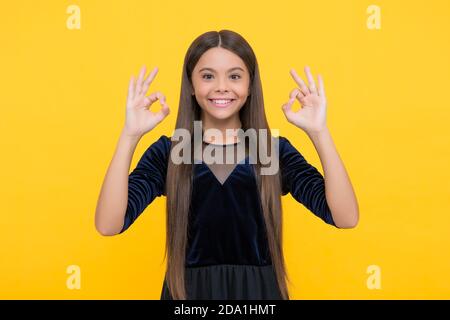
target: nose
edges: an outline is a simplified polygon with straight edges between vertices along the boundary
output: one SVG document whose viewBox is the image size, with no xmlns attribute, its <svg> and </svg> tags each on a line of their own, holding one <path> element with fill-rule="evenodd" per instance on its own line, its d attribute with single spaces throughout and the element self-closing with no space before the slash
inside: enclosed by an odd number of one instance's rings
<svg viewBox="0 0 450 320">
<path fill-rule="evenodd" d="M 218 85 L 216 89 L 217 92 L 228 92 L 227 85 L 227 84 L 226 80 L 220 79 L 218 81 Z"/>
</svg>

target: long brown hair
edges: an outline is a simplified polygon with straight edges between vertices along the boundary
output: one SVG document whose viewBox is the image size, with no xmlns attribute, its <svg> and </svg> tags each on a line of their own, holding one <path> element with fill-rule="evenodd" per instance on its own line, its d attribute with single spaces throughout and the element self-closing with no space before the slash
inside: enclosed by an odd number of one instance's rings
<svg viewBox="0 0 450 320">
<path fill-rule="evenodd" d="M 239 112 L 243 131 L 252 128 L 256 130 L 265 129 L 267 133 L 266 147 L 271 150 L 272 141 L 270 131 L 265 114 L 261 81 L 256 57 L 251 47 L 245 39 L 237 33 L 229 30 L 207 32 L 197 37 L 189 47 L 185 56 L 182 74 L 181 92 L 178 113 L 176 123 L 176 129 L 187 129 L 194 137 L 194 121 L 201 121 L 201 109 L 193 94 L 192 73 L 195 66 L 204 52 L 215 47 L 219 47 L 229 50 L 237 55 L 244 61 L 250 74 L 250 94 Z M 188 220 L 191 198 L 193 175 L 193 163 L 174 164 L 169 158 L 167 171 L 166 190 L 167 201 L 166 240 L 165 257 L 168 256 L 166 276 L 165 278 L 171 295 L 173 299 L 187 299 L 185 284 L 185 263 L 187 243 Z M 260 196 L 271 257 L 274 268 L 278 285 L 283 299 L 289 299 L 286 281 L 289 281 L 285 268 L 282 244 L 282 225 L 281 184 L 280 169 L 273 175 L 261 175 L 260 170 L 262 166 L 258 158 L 254 166 Z M 177 143 L 184 143 L 181 141 L 172 141 L 171 152 Z M 265 144 L 258 141 L 258 145 Z"/>
</svg>

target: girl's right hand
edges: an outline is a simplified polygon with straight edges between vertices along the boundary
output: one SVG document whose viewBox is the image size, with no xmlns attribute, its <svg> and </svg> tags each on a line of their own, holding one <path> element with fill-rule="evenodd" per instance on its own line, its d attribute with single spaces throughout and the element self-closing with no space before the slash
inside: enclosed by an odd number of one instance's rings
<svg viewBox="0 0 450 320">
<path fill-rule="evenodd" d="M 151 130 L 165 118 L 170 112 L 168 105 L 166 104 L 165 97 L 161 92 L 155 92 L 148 96 L 145 96 L 150 86 L 158 71 L 158 67 L 155 67 L 148 77 L 144 81 L 144 76 L 146 72 L 146 67 L 143 65 L 136 83 L 133 74 L 131 77 L 129 84 L 126 109 L 126 117 L 125 126 L 123 130 L 125 134 L 131 137 L 141 138 L 145 134 Z M 162 107 L 158 112 L 153 112 L 148 108 L 157 100 L 159 100 Z"/>
</svg>

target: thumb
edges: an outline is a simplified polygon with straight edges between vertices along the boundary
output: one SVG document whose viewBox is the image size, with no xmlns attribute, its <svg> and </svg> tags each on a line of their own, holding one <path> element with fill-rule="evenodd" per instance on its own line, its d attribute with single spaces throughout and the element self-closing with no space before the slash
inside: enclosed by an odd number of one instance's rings
<svg viewBox="0 0 450 320">
<path fill-rule="evenodd" d="M 162 104 L 162 108 L 157 112 L 157 117 L 159 121 L 161 121 L 166 117 L 169 115 L 170 111 L 169 106 L 163 100 Z"/>
<path fill-rule="evenodd" d="M 292 112 L 292 107 L 291 109 L 293 102 L 294 104 L 295 98 L 295 97 L 291 98 L 290 98 L 288 102 L 282 105 L 282 108 L 285 113 L 289 113 Z"/>
<path fill-rule="evenodd" d="M 294 98 L 291 98 L 287 103 L 283 104 L 282 109 L 288 122 L 289 122 L 293 121 L 291 120 L 293 116 L 292 105 L 295 100 L 295 96 Z"/>
</svg>

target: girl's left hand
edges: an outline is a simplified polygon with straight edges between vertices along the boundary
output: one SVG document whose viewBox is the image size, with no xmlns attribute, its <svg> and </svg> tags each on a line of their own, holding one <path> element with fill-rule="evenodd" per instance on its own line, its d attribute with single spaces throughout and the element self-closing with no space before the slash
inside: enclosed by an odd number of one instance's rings
<svg viewBox="0 0 450 320">
<path fill-rule="evenodd" d="M 305 66 L 304 70 L 308 80 L 309 86 L 306 86 L 305 82 L 299 77 L 294 69 L 290 70 L 292 76 L 300 88 L 293 89 L 290 94 L 290 99 L 287 103 L 283 104 L 282 109 L 288 121 L 305 131 L 308 134 L 318 133 L 326 129 L 326 100 L 323 82 L 323 80 L 320 74 L 318 76 L 318 89 L 315 83 L 309 67 Z M 301 104 L 302 108 L 296 112 L 293 111 L 291 107 L 295 100 L 298 99 Z"/>
</svg>

